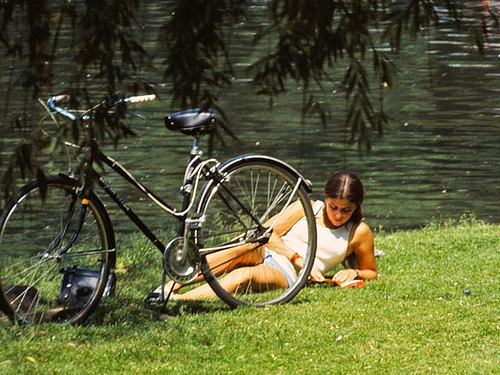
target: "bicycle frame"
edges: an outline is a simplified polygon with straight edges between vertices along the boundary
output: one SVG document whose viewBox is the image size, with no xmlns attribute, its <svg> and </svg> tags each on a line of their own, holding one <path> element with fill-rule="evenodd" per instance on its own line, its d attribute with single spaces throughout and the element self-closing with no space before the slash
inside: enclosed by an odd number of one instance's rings
<svg viewBox="0 0 500 375">
<path fill-rule="evenodd" d="M 179 237 L 184 236 L 185 223 L 189 209 L 195 190 L 190 187 L 193 185 L 193 172 L 202 163 L 198 149 L 198 140 L 195 138 L 190 154 L 190 159 L 185 171 L 183 184 L 181 187 L 183 198 L 181 209 L 177 210 L 164 201 L 146 186 L 135 178 L 131 173 L 115 160 L 103 153 L 94 141 L 92 146 L 96 152 L 95 157 L 98 161 L 102 161 L 125 180 L 147 196 L 151 201 L 171 215 L 175 217 L 179 220 L 179 225 L 177 233 Z M 126 202 L 96 170 L 92 167 L 91 171 L 98 184 L 115 203 L 154 245 L 162 254 L 166 248 L 164 244 L 132 209 Z"/>
<path fill-rule="evenodd" d="M 184 237 L 188 212 L 197 189 L 192 185 L 197 185 L 197 182 L 199 169 L 208 164 L 218 162 L 214 159 L 210 159 L 206 161 L 201 161 L 201 153 L 198 149 L 198 139 L 194 138 L 193 145 L 190 154 L 190 158 L 184 174 L 184 179 L 181 188 L 183 199 L 181 210 L 177 210 L 164 201 L 140 181 L 136 180 L 131 173 L 115 160 L 103 153 L 94 141 L 93 146 L 96 151 L 95 157 L 106 164 L 116 173 L 148 197 L 151 201 L 171 215 L 175 217 L 179 220 L 179 225 L 177 233 L 177 237 Z M 165 249 L 165 245 L 158 238 L 124 200 L 93 167 L 92 173 L 99 185 L 115 203 L 156 247 L 163 253 Z M 232 192 L 226 189 L 222 181 L 222 177 L 217 177 L 213 170 L 208 170 L 207 172 L 212 180 L 232 196 L 234 200 L 253 220 L 257 226 L 258 232 L 266 232 L 268 236 L 273 227 L 264 228 L 262 224 Z M 202 253 L 207 254 L 223 250 L 234 245 L 229 245 L 221 247 L 207 249 Z M 299 180 L 298 187 L 303 180 Z M 256 243 L 260 238 L 256 237 Z"/>
</svg>

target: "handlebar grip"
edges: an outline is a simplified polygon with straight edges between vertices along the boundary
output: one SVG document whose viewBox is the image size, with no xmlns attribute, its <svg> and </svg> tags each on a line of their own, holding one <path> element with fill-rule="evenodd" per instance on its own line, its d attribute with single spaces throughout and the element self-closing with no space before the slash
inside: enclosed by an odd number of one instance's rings
<svg viewBox="0 0 500 375">
<path fill-rule="evenodd" d="M 68 101 L 70 97 L 69 95 L 64 94 L 62 95 L 54 96 L 51 98 L 54 103 L 63 103 Z"/>
<path fill-rule="evenodd" d="M 133 96 L 125 99 L 126 102 L 133 103 L 139 103 L 144 102 L 153 101 L 156 99 L 156 95 L 155 94 L 151 94 L 149 95 Z"/>
</svg>

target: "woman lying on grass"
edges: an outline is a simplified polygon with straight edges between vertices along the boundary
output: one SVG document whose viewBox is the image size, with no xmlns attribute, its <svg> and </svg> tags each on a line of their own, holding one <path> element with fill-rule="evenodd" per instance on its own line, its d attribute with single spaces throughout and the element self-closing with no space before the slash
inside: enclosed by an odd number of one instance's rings
<svg viewBox="0 0 500 375">
<path fill-rule="evenodd" d="M 343 268 L 333 275 L 333 281 L 340 283 L 357 279 L 375 279 L 377 275 L 372 233 L 367 224 L 363 222 L 361 206 L 364 196 L 363 185 L 357 176 L 347 172 L 339 172 L 330 177 L 324 188 L 324 201 L 312 202 L 317 226 L 317 245 L 316 258 L 309 278 L 316 283 L 325 281 L 324 275 L 347 258 L 354 259 L 355 268 Z M 286 288 L 296 280 L 298 271 L 303 265 L 307 241 L 307 230 L 303 211 L 299 204 L 292 204 L 274 227 L 272 235 L 267 243 L 253 251 L 248 251 L 248 245 L 237 246 L 228 250 L 209 255 L 208 262 L 213 265 L 221 264 L 218 275 L 228 272 L 221 281 L 221 285 L 228 291 L 232 292 L 248 286 L 256 292 L 266 289 L 271 285 L 275 288 Z M 191 300 L 216 296 L 208 284 L 203 285 L 182 294 L 177 294 L 183 285 L 171 282 L 164 285 L 166 294 L 172 289 L 174 300 Z M 194 282 L 202 281 L 204 277 L 200 276 Z M 235 257 L 235 253 L 243 255 Z M 155 291 L 161 292 L 161 287 Z"/>
</svg>

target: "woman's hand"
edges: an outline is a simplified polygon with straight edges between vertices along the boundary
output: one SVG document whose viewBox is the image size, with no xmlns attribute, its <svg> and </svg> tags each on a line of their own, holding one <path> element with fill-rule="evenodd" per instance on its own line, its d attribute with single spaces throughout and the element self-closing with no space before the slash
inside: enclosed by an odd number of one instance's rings
<svg viewBox="0 0 500 375">
<path fill-rule="evenodd" d="M 324 276 L 323 275 L 320 271 L 316 270 L 313 268 L 311 271 L 310 275 L 310 279 L 314 282 L 324 282 L 325 280 Z"/>
<path fill-rule="evenodd" d="M 315 282 L 323 282 L 325 279 L 322 273 L 319 271 L 313 268 L 310 273 L 309 278 L 311 280 Z M 296 269 L 298 271 L 303 268 L 304 260 L 301 256 L 297 256 L 295 260 L 292 263 Z"/>
<path fill-rule="evenodd" d="M 356 270 L 352 269 L 342 269 L 335 274 L 332 279 L 333 281 L 344 282 L 354 280 L 358 278 L 360 273 Z"/>
</svg>

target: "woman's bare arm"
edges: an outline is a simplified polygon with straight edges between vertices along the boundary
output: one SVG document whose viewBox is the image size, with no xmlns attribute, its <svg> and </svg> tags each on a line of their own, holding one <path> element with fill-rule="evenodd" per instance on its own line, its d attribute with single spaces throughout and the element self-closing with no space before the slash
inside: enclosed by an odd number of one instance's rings
<svg viewBox="0 0 500 375">
<path fill-rule="evenodd" d="M 339 271 L 334 275 L 333 279 L 340 282 L 353 280 L 357 278 L 370 279 L 375 279 L 378 274 L 374 253 L 374 245 L 372 232 L 367 224 L 362 221 L 356 228 L 351 240 L 350 239 L 348 254 L 353 252 L 357 260 L 359 269 L 344 269 Z"/>
<path fill-rule="evenodd" d="M 296 253 L 294 250 L 285 245 L 281 237 L 287 233 L 305 214 L 299 201 L 296 201 L 286 208 L 279 218 L 273 217 L 266 222 L 264 226 L 271 225 L 274 223 L 272 234 L 267 244 L 268 248 L 287 257 L 290 261 Z M 324 277 L 320 272 L 313 269 L 311 272 L 311 279 L 314 281 L 324 281 Z M 292 263 L 297 270 L 301 269 L 303 266 L 304 259 L 300 256 L 293 261 Z M 315 202 L 311 202 L 312 205 Z"/>
<path fill-rule="evenodd" d="M 282 236 L 288 232 L 305 214 L 300 201 L 296 201 L 291 204 L 280 214 L 275 215 L 269 219 L 264 223 L 264 227 L 273 226 L 273 233 L 275 233 L 279 236 Z"/>
<path fill-rule="evenodd" d="M 285 256 L 290 260 L 295 253 L 295 251 L 286 246 L 280 237 L 285 235 L 305 214 L 299 201 L 296 201 L 291 204 L 280 214 L 274 216 L 265 222 L 264 227 L 273 226 L 272 234 L 267 244 L 268 247 L 274 251 Z"/>
</svg>

